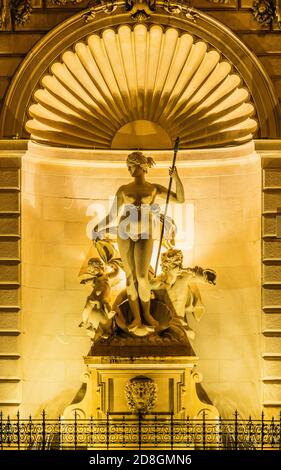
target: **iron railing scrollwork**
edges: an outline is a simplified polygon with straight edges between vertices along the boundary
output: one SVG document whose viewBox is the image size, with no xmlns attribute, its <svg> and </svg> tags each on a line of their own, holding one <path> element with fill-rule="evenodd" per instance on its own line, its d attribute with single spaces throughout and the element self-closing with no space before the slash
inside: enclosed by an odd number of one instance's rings
<svg viewBox="0 0 281 470">
<path fill-rule="evenodd" d="M 54 419 L 49 419 L 44 411 L 41 417 L 22 419 L 19 412 L 15 418 L 6 417 L 0 412 L 0 450 L 25 450 L 59 450 L 70 449 L 75 450 L 98 449 L 110 450 L 115 449 L 130 449 L 139 450 L 148 449 L 233 450 L 281 450 L 281 413 L 279 419 L 265 419 L 263 412 L 260 419 L 241 419 L 236 411 L 232 420 L 220 417 L 216 420 L 207 418 L 204 414 L 197 419 L 176 419 L 174 414 L 154 413 L 145 416 L 128 414 L 121 415 L 108 413 L 104 419 L 79 419 L 76 414 L 73 419 L 65 419 L 61 417 Z"/>
</svg>

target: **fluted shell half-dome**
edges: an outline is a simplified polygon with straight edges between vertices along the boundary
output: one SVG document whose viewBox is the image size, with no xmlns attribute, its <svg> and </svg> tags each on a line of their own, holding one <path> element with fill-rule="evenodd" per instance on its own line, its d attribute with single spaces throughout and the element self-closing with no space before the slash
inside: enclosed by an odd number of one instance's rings
<svg viewBox="0 0 281 470">
<path fill-rule="evenodd" d="M 94 34 L 88 37 L 87 42 L 80 42 L 62 55 L 61 61 L 53 64 L 49 73 L 41 79 L 41 88 L 34 93 L 34 102 L 29 109 L 30 120 L 25 125 L 33 140 L 48 144 L 92 148 L 164 148 L 171 147 L 176 137 L 180 135 L 182 148 L 195 148 L 239 144 L 250 140 L 258 124 L 253 118 L 254 108 L 250 101 L 250 95 L 228 61 L 204 42 L 187 33 L 182 34 L 175 28 L 164 29 L 157 24 L 150 28 L 140 24 L 132 28 L 127 25 L 119 27 L 118 31 L 111 29 L 104 30 L 101 36 Z"/>
</svg>

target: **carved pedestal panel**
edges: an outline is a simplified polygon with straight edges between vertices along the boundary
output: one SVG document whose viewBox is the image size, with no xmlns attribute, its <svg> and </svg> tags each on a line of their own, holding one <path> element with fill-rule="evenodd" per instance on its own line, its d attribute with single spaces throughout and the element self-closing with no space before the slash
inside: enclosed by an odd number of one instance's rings
<svg viewBox="0 0 281 470">
<path fill-rule="evenodd" d="M 87 370 L 83 379 L 86 384 L 86 389 L 84 397 L 80 402 L 71 404 L 64 410 L 64 419 L 78 418 L 87 418 L 102 419 L 112 415 L 136 415 L 149 413 L 164 414 L 173 414 L 175 419 L 180 419 L 202 417 L 204 412 L 207 418 L 215 419 L 220 414 L 213 405 L 202 402 L 198 395 L 197 386 L 202 380 L 202 375 L 195 369 L 199 358 L 192 356 L 143 357 L 132 358 L 126 357 L 88 356 L 84 358 Z"/>
</svg>

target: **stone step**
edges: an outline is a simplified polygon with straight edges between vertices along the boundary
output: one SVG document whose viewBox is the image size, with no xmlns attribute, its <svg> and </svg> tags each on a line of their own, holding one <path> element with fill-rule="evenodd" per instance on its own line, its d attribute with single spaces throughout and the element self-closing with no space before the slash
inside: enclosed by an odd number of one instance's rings
<svg viewBox="0 0 281 470">
<path fill-rule="evenodd" d="M 9 264 L 7 263 L 19 264 L 21 261 L 19 257 L 18 256 L 14 257 L 9 257 L 3 256 L 5 257 L 0 257 L 0 264 Z"/>
<path fill-rule="evenodd" d="M 18 305 L 0 305 L 0 314 L 1 312 L 1 311 L 10 312 L 16 312 L 20 310 L 20 306 Z"/>
<path fill-rule="evenodd" d="M 264 257 L 262 260 L 263 263 L 266 264 L 273 265 L 277 265 L 281 264 L 281 258 L 279 257 Z"/>
<path fill-rule="evenodd" d="M 22 403 L 21 402 L 20 400 L 4 400 L 0 399 L 0 404 L 1 408 L 3 406 L 18 406 Z"/>
<path fill-rule="evenodd" d="M 280 407 L 281 409 L 281 400 L 264 400 L 263 402 L 263 406 L 270 407 Z"/>
<path fill-rule="evenodd" d="M 262 381 L 265 383 L 281 383 L 281 375 L 279 376 L 266 376 L 262 378 Z"/>
<path fill-rule="evenodd" d="M 264 305 L 263 308 L 264 313 L 267 314 L 277 314 L 281 313 L 281 305 Z"/>
<path fill-rule="evenodd" d="M 6 193 L 4 192 L 9 193 L 13 192 L 17 193 L 20 192 L 20 188 L 17 186 L 3 186 L 1 187 L 0 188 L 0 193 Z"/>
<path fill-rule="evenodd" d="M 277 352 L 266 352 L 262 354 L 262 356 L 265 360 L 272 359 L 278 360 L 280 359 L 281 361 L 281 353 Z"/>
<path fill-rule="evenodd" d="M 5 234 L 0 234 L 0 243 L 1 241 L 1 240 L 6 239 L 19 239 L 20 237 L 20 235 L 19 234 L 9 233 L 3 233 Z"/>
<path fill-rule="evenodd" d="M 266 281 L 265 282 L 264 281 L 262 285 L 264 288 L 273 289 L 281 289 L 281 281 Z"/>
<path fill-rule="evenodd" d="M 17 329 L 0 329 L 0 336 L 16 336 L 20 335 L 20 331 Z"/>
<path fill-rule="evenodd" d="M 0 217 L 4 215 L 6 216 L 7 215 L 16 215 L 20 216 L 20 211 L 18 210 L 0 210 Z"/>
<path fill-rule="evenodd" d="M 266 329 L 262 331 L 262 333 L 264 336 L 273 337 L 271 336 L 276 337 L 280 337 L 281 335 L 281 329 Z"/>
<path fill-rule="evenodd" d="M 0 382 L 4 383 L 8 382 L 11 383 L 9 382 L 17 383 L 21 381 L 21 378 L 20 377 L 12 376 L 0 376 Z"/>
<path fill-rule="evenodd" d="M 21 284 L 17 281 L 0 281 L 0 289 L 3 288 L 10 287 L 12 289 L 18 288 L 20 285 Z"/>
<path fill-rule="evenodd" d="M 269 186 L 265 186 L 264 185 L 263 190 L 265 193 L 270 192 L 281 192 L 281 186 L 275 185 L 270 186 L 268 185 Z"/>
<path fill-rule="evenodd" d="M 0 360 L 3 359 L 7 359 L 16 360 L 20 358 L 20 354 L 15 352 L 5 353 L 7 352 L 1 352 L 0 355 Z"/>
</svg>

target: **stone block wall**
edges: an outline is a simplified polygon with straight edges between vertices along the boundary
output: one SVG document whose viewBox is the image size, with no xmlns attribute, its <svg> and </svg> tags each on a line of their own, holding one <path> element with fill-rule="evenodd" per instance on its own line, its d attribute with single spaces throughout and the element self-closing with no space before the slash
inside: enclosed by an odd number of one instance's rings
<svg viewBox="0 0 281 470">
<path fill-rule="evenodd" d="M 259 152 L 262 158 L 263 173 L 262 216 L 262 238 L 263 242 L 262 253 L 262 276 L 263 280 L 262 299 L 262 305 L 263 359 L 263 404 L 268 415 L 278 415 L 281 409 L 281 235 L 280 231 L 281 203 L 281 145 L 279 140 L 270 149 L 268 143 L 265 141 L 258 143 Z"/>
<path fill-rule="evenodd" d="M 21 327 L 20 310 L 21 303 L 20 292 L 21 275 L 20 271 L 21 263 L 20 243 L 21 233 L 20 203 L 21 169 L 21 157 L 25 150 L 26 146 L 25 142 L 13 141 L 0 141 L 0 407 L 4 412 L 13 414 L 21 402 L 21 385 L 22 375 L 21 371 L 20 334 Z"/>
</svg>

